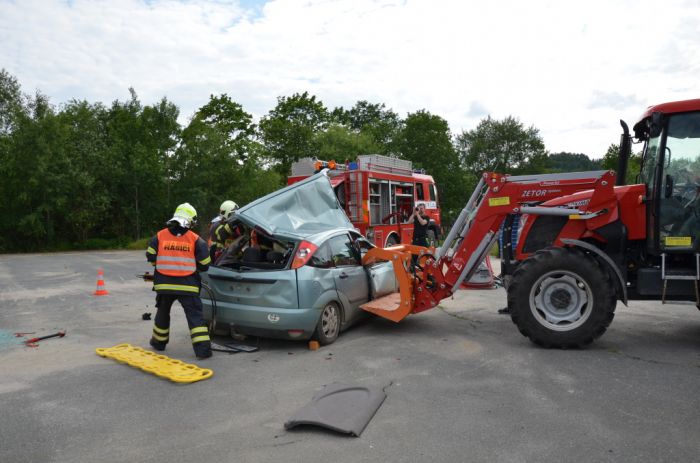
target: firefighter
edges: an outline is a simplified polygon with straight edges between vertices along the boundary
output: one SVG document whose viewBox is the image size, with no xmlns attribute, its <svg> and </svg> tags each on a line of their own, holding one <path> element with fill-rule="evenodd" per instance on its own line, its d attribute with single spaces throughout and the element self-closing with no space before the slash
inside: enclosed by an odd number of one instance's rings
<svg viewBox="0 0 700 463">
<path fill-rule="evenodd" d="M 147 260 L 155 266 L 153 290 L 157 292 L 156 301 L 157 311 L 150 346 L 159 351 L 163 351 L 169 340 L 170 311 L 173 304 L 177 299 L 183 307 L 189 327 L 194 351 L 197 359 L 204 359 L 212 356 L 210 337 L 203 316 L 203 307 L 200 297 L 201 279 L 198 273 L 207 271 L 211 261 L 206 242 L 191 230 L 196 222 L 196 210 L 188 203 L 183 203 L 176 208 L 173 218 L 167 222 L 167 227 L 161 230 L 151 240 L 146 252 Z"/>
<path fill-rule="evenodd" d="M 221 205 L 219 214 L 211 221 L 210 226 L 210 237 L 213 236 L 214 230 L 232 214 L 238 207 L 237 203 L 231 200 L 225 200 Z"/>
<path fill-rule="evenodd" d="M 212 243 L 210 250 L 212 258 L 215 261 L 224 249 L 228 248 L 236 239 L 242 236 L 242 232 L 239 226 L 232 225 L 228 222 L 235 210 L 239 207 L 234 201 L 228 200 L 221 204 L 219 219 L 216 223 L 213 221 L 210 230 L 210 239 Z"/>
</svg>

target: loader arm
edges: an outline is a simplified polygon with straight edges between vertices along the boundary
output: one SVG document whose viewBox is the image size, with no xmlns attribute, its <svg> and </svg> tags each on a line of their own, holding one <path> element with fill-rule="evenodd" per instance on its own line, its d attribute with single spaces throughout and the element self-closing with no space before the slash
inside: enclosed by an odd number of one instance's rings
<svg viewBox="0 0 700 463">
<path fill-rule="evenodd" d="M 487 254 L 497 238 L 500 226 L 509 214 L 552 215 L 565 216 L 573 220 L 583 220 L 594 229 L 599 216 L 616 212 L 616 201 L 614 193 L 615 173 L 611 171 L 591 171 L 578 173 L 511 176 L 494 173 L 485 173 L 448 234 L 442 246 L 436 249 L 405 245 L 372 249 L 365 254 L 362 263 L 366 265 L 377 260 L 391 260 L 400 288 L 400 292 L 362 304 L 363 309 L 396 322 L 413 313 L 418 313 L 434 307 L 443 299 L 452 295 L 462 282 L 470 278 Z M 585 190 L 594 190 L 588 204 L 579 208 L 538 206 L 543 202 Z M 411 264 L 412 256 L 417 256 L 415 265 Z"/>
</svg>

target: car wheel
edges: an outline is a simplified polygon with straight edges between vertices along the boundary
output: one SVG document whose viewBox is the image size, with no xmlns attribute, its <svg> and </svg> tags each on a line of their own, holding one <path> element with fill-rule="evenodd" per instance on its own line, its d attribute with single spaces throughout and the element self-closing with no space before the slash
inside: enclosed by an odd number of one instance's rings
<svg viewBox="0 0 700 463">
<path fill-rule="evenodd" d="M 327 345 L 333 343 L 337 338 L 340 332 L 341 318 L 341 313 L 338 305 L 333 302 L 329 302 L 322 309 L 317 325 L 314 337 L 322 345 Z"/>
</svg>

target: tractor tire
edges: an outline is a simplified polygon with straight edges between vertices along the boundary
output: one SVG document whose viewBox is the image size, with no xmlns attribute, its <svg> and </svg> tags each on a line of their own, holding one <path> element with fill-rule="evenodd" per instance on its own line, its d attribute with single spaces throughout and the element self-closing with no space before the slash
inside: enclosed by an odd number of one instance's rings
<svg viewBox="0 0 700 463">
<path fill-rule="evenodd" d="M 574 348 L 586 346 L 602 335 L 613 320 L 617 301 L 615 289 L 607 269 L 603 268 L 595 258 L 575 248 L 553 247 L 538 251 L 520 264 L 514 273 L 508 288 L 508 304 L 513 322 L 522 334 L 536 344 L 548 348 Z"/>
</svg>

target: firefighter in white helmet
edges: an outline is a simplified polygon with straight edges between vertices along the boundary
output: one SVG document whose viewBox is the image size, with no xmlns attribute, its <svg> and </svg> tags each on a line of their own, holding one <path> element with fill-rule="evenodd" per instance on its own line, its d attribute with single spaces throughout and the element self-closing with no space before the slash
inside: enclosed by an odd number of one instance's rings
<svg viewBox="0 0 700 463">
<path fill-rule="evenodd" d="M 215 260 L 222 251 L 229 246 L 238 238 L 242 235 L 240 227 L 232 224 L 230 220 L 238 206 L 233 200 L 227 200 L 222 203 L 220 209 L 220 213 L 217 220 L 212 222 L 210 229 L 210 240 L 212 244 L 210 250 L 212 258 Z"/>
<path fill-rule="evenodd" d="M 188 203 L 183 203 L 177 207 L 173 216 L 167 223 L 166 227 L 158 232 L 150 241 L 146 252 L 147 260 L 155 266 L 153 290 L 157 292 L 156 301 L 157 310 L 150 345 L 158 351 L 164 350 L 169 340 L 170 316 L 171 307 L 176 300 L 183 306 L 189 327 L 194 351 L 197 358 L 204 359 L 212 356 L 210 337 L 203 315 L 203 309 L 200 297 L 201 279 L 199 273 L 207 271 L 211 261 L 206 242 L 191 230 L 196 222 L 196 210 Z"/>
</svg>

